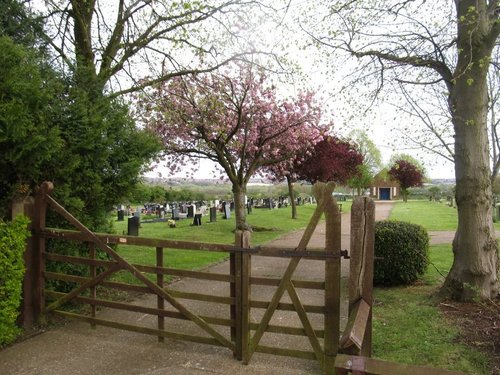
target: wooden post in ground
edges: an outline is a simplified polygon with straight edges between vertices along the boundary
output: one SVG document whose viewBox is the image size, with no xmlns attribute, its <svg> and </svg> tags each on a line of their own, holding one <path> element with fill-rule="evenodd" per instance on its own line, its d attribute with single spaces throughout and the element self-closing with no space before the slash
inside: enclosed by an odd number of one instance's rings
<svg viewBox="0 0 500 375">
<path fill-rule="evenodd" d="M 370 306 L 366 330 L 364 333 L 362 346 L 359 355 L 367 357 L 371 357 L 372 323 L 373 289 L 374 245 L 375 202 L 371 199 L 366 197 L 357 197 L 353 203 L 351 210 L 350 265 L 349 288 L 349 315 L 362 299 Z"/>
<path fill-rule="evenodd" d="M 239 251 L 231 254 L 230 264 L 231 274 L 234 278 L 234 282 L 231 285 L 231 296 L 235 302 L 231 307 L 231 320 L 235 322 L 231 330 L 231 338 L 235 345 L 234 357 L 241 361 L 248 352 L 249 328 L 249 319 L 250 267 L 250 254 Z M 250 232 L 238 230 L 235 233 L 235 246 L 242 248 L 250 248 Z"/>
<path fill-rule="evenodd" d="M 241 255 L 241 325 L 241 349 L 243 362 L 249 357 L 249 351 L 250 329 L 249 323 L 250 319 L 250 300 L 251 286 L 250 282 L 251 272 L 251 253 L 242 252 Z M 243 230 L 241 238 L 241 247 L 245 249 L 250 248 L 251 244 L 251 232 Z"/>
<path fill-rule="evenodd" d="M 32 327 L 35 322 L 35 319 L 33 313 L 33 292 L 34 278 L 33 267 L 34 245 L 35 238 L 32 236 L 27 238 L 24 256 L 25 272 L 22 289 L 21 313 L 18 322 L 26 329 Z M 35 200 L 33 197 L 27 197 L 22 200 L 13 202 L 11 214 L 12 219 L 19 215 L 23 215 L 29 218 L 31 223 L 29 228 L 32 229 L 33 223 Z"/>
<path fill-rule="evenodd" d="M 164 267 L 164 252 L 162 247 L 156 247 L 156 267 Z M 164 331 L 165 327 L 165 319 L 162 315 L 157 317 L 158 320 L 157 324 L 158 330 Z M 163 297 L 157 295 L 157 308 L 160 310 L 164 310 L 165 305 L 165 301 Z M 157 273 L 157 284 L 160 288 L 164 289 L 164 275 L 161 273 Z M 158 337 L 158 342 L 163 343 L 164 341 L 164 336 L 160 335 Z"/>
<path fill-rule="evenodd" d="M 95 262 L 96 258 L 96 251 L 95 244 L 92 242 L 88 242 L 89 254 L 90 259 L 94 260 Z M 97 268 L 95 264 L 91 264 L 93 265 L 90 265 L 90 277 L 93 278 L 97 277 Z M 91 287 L 90 288 L 90 297 L 94 300 L 96 299 L 97 295 L 97 289 L 95 285 Z M 96 305 L 91 303 L 90 308 L 90 314 L 92 318 L 96 318 Z M 96 327 L 95 323 L 91 323 L 91 328 L 96 329 Z"/>
<path fill-rule="evenodd" d="M 230 318 L 233 323 L 230 330 L 231 340 L 235 345 L 233 355 L 236 359 L 241 359 L 241 345 L 238 345 L 241 334 L 241 322 L 238 318 L 238 310 L 242 307 L 240 306 L 241 278 L 241 270 L 240 266 L 241 260 L 240 253 L 236 252 L 232 252 L 230 255 L 230 275 L 231 279 L 230 284 L 230 296 L 233 301 L 230 306 Z M 242 231 L 238 230 L 235 233 L 235 246 L 240 246 L 241 242 L 241 237 Z"/>
<path fill-rule="evenodd" d="M 325 242 L 325 252 L 329 255 L 334 255 L 337 257 L 325 259 L 325 302 L 324 339 L 324 374 L 331 375 L 335 374 L 334 364 L 339 345 L 340 321 L 340 277 L 341 267 L 340 263 L 341 239 L 341 217 L 337 203 L 331 195 L 322 199 L 326 199 L 325 210 L 326 231 Z"/>
<path fill-rule="evenodd" d="M 45 323 L 44 310 L 45 308 L 44 281 L 45 262 L 44 257 L 46 244 L 46 240 L 38 234 L 45 228 L 47 204 L 46 196 L 52 192 L 54 187 L 52 183 L 47 181 L 42 183 L 36 192 L 35 199 L 35 208 L 32 228 L 34 236 L 33 267 L 33 295 L 32 305 L 33 307 L 33 317 L 35 322 L 41 323 Z"/>
</svg>

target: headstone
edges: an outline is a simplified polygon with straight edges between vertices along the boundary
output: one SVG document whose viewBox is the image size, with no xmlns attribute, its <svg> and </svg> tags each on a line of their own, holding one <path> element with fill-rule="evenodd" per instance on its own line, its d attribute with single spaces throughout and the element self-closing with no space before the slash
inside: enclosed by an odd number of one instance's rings
<svg viewBox="0 0 500 375">
<path fill-rule="evenodd" d="M 134 216 L 140 219 L 141 213 L 141 208 L 139 207 L 137 207 L 136 212 L 135 210 Z"/>
<path fill-rule="evenodd" d="M 248 201 L 247 206 L 247 213 L 250 214 L 252 213 L 252 206 L 250 201 Z"/>
<path fill-rule="evenodd" d="M 210 207 L 210 222 L 216 222 L 217 214 L 217 207 L 213 206 L 215 207 Z"/>
<path fill-rule="evenodd" d="M 235 205 L 234 201 L 231 201 L 230 204 L 230 210 L 233 211 L 234 211 L 235 207 Z"/>
<path fill-rule="evenodd" d="M 136 216 L 134 216 L 129 218 L 128 219 L 128 230 L 127 234 L 131 236 L 138 236 L 139 234 L 140 218 Z"/>
<path fill-rule="evenodd" d="M 123 209 L 119 209 L 117 212 L 117 220 L 120 221 L 124 221 L 124 211 Z"/>
<path fill-rule="evenodd" d="M 201 213 L 199 214 L 195 214 L 194 216 L 193 225 L 196 226 L 201 226 L 202 223 L 201 222 L 202 214 Z"/>
<path fill-rule="evenodd" d="M 224 203 L 223 206 L 223 214 L 224 214 L 223 218 L 226 219 L 230 219 L 231 213 L 230 206 L 228 204 Z"/>
<path fill-rule="evenodd" d="M 175 220 L 179 220 L 180 218 L 179 214 L 179 210 L 176 208 L 172 208 L 172 219 Z"/>
<path fill-rule="evenodd" d="M 194 205 L 189 205 L 187 208 L 187 216 L 188 218 L 192 218 L 194 217 L 195 207 Z"/>
</svg>

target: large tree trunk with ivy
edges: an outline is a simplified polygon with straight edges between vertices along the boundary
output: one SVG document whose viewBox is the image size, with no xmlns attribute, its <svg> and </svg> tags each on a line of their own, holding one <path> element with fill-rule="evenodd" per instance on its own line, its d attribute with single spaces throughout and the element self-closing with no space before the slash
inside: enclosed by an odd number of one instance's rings
<svg viewBox="0 0 500 375">
<path fill-rule="evenodd" d="M 455 156 L 456 198 L 458 213 L 458 227 L 453 243 L 454 260 L 452 268 L 446 279 L 443 291 L 460 300 L 470 300 L 478 295 L 482 298 L 494 298 L 498 292 L 498 246 L 495 239 L 492 217 L 492 200 L 487 131 L 487 110 L 488 106 L 487 83 L 488 64 L 498 33 L 491 33 L 487 13 L 481 6 L 486 7 L 486 2 L 479 2 L 471 0 L 457 1 L 458 27 L 458 62 L 454 73 L 455 81 L 449 97 L 449 102 L 455 134 Z"/>
</svg>

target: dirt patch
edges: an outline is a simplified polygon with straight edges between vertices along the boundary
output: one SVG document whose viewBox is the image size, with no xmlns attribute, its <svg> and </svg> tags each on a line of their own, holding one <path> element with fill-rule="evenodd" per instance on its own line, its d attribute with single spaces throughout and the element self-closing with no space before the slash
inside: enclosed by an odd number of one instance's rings
<svg viewBox="0 0 500 375">
<path fill-rule="evenodd" d="M 500 375 L 500 296 L 494 300 L 482 303 L 464 303 L 448 301 L 440 304 L 440 308 L 446 318 L 450 320 L 454 326 L 459 327 L 461 339 L 466 345 L 473 347 L 482 352 L 486 353 L 491 360 L 492 370 L 492 375 Z"/>
</svg>

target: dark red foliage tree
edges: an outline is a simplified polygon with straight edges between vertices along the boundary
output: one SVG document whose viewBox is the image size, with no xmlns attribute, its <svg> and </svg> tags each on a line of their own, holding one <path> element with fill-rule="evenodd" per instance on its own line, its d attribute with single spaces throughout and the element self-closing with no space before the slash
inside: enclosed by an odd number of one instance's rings
<svg viewBox="0 0 500 375">
<path fill-rule="evenodd" d="M 408 189 L 412 187 L 417 187 L 423 185 L 423 173 L 418 167 L 411 163 L 405 160 L 397 160 L 388 172 L 391 178 L 399 182 L 404 202 L 407 202 Z"/>
<path fill-rule="evenodd" d="M 305 159 L 297 159 L 294 168 L 299 179 L 314 183 L 320 181 L 325 182 L 332 181 L 338 184 L 344 184 L 352 177 L 358 173 L 358 165 L 363 164 L 363 157 L 354 145 L 335 136 L 327 135 L 319 142 L 315 144 L 310 154 Z"/>
</svg>

